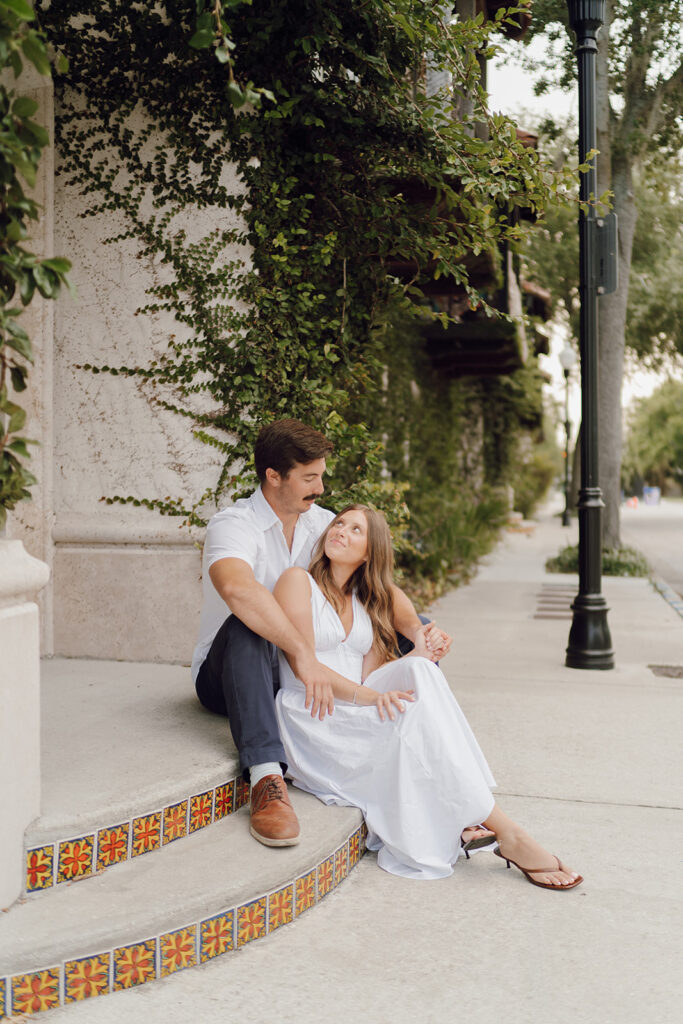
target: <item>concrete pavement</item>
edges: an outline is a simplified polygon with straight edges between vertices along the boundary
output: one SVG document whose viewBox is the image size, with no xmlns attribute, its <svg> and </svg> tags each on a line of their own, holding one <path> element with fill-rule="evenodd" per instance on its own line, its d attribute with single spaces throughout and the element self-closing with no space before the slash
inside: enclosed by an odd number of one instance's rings
<svg viewBox="0 0 683 1024">
<path fill-rule="evenodd" d="M 645 555 L 654 571 L 665 580 L 679 595 L 683 598 L 683 499 L 664 498 L 656 505 L 648 505 L 641 501 L 636 508 L 623 506 L 621 512 L 621 532 L 623 542 L 629 544 L 638 549 Z"/>
<path fill-rule="evenodd" d="M 206 965 L 139 988 L 42 1014 L 40 1019 L 105 1024 L 173 1024 L 177 1022 L 310 1024 L 359 1018 L 371 1024 L 407 1024 L 500 1019 L 507 1024 L 549 1020 L 556 1024 L 672 1024 L 680 1018 L 683 901 L 680 877 L 683 820 L 680 778 L 683 680 L 655 675 L 648 665 L 683 666 L 683 620 L 646 580 L 604 580 L 617 665 L 611 672 L 570 670 L 563 665 L 569 625 L 559 584 L 575 585 L 577 578 L 546 575 L 543 562 L 576 534 L 547 513 L 530 534 L 508 532 L 470 585 L 448 594 L 431 609 L 435 619 L 457 638 L 454 649 L 442 666 L 480 741 L 498 781 L 500 805 L 586 877 L 583 885 L 570 893 L 548 892 L 529 885 L 521 874 L 486 852 L 457 864 L 453 877 L 439 882 L 411 882 L 382 873 L 368 854 L 346 882 L 311 912 L 271 936 Z"/>
</svg>

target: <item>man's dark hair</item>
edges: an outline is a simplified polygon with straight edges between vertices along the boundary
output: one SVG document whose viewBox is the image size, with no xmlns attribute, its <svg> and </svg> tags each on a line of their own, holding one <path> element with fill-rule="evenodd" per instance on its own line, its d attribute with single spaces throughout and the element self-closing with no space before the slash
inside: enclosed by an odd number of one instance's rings
<svg viewBox="0 0 683 1024">
<path fill-rule="evenodd" d="M 255 444 L 254 453 L 255 468 L 260 481 L 264 482 L 266 471 L 269 467 L 278 473 L 285 478 L 296 463 L 306 464 L 327 456 L 333 449 L 333 444 L 321 433 L 295 419 L 282 419 L 267 425 L 261 429 Z"/>
</svg>

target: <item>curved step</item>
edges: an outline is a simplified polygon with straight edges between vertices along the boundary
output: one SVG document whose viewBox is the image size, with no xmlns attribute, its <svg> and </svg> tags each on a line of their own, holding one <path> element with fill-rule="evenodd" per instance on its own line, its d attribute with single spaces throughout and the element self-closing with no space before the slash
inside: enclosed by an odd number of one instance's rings
<svg viewBox="0 0 683 1024">
<path fill-rule="evenodd" d="M 180 836 L 196 832 L 239 809 L 248 799 L 248 790 L 239 773 L 239 763 L 226 720 L 202 709 L 194 694 L 188 667 L 169 665 L 54 659 L 42 662 L 42 814 L 26 833 L 27 867 L 26 891 L 31 893 L 101 871 L 113 865 L 159 849 Z"/>
<path fill-rule="evenodd" d="M 315 798 L 289 788 L 303 830 L 298 846 L 275 849 L 263 847 L 250 837 L 246 809 L 161 849 L 154 857 L 131 860 L 83 882 L 57 886 L 38 899 L 31 898 L 16 904 L 0 918 L 0 1009 L 8 1013 L 27 1013 L 144 983 L 227 952 L 264 935 L 304 913 L 344 879 L 364 852 L 365 830 L 357 808 L 325 806 Z"/>
</svg>

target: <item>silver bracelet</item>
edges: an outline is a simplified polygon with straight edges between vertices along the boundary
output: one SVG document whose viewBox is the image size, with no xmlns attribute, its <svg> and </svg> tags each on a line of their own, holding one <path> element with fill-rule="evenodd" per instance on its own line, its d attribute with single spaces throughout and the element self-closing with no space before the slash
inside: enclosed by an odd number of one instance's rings
<svg viewBox="0 0 683 1024">
<path fill-rule="evenodd" d="M 356 698 L 358 691 L 361 688 L 357 685 L 355 690 L 354 691 L 352 699 L 352 704 L 356 705 Z"/>
</svg>

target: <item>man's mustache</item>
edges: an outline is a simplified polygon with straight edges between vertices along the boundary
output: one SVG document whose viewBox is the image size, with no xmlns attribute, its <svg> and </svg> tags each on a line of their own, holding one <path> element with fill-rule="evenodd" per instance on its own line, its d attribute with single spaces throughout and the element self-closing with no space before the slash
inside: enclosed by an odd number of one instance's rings
<svg viewBox="0 0 683 1024">
<path fill-rule="evenodd" d="M 317 500 L 318 496 L 317 494 L 312 494 L 305 496 L 303 500 L 308 501 L 313 501 Z"/>
</svg>

